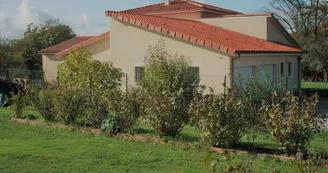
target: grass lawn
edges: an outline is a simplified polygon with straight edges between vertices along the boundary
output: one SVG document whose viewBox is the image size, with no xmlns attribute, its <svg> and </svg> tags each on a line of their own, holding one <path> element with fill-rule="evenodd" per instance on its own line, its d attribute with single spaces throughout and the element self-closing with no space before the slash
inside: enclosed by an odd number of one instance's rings
<svg viewBox="0 0 328 173">
<path fill-rule="evenodd" d="M 328 83 L 320 82 L 302 82 L 302 88 L 305 89 L 313 88 L 316 89 L 328 89 Z"/>
<path fill-rule="evenodd" d="M 31 126 L 14 122 L 8 120 L 12 113 L 5 108 L 0 108 L 0 172 L 66 172 L 164 172 L 183 172 L 194 173 L 210 172 L 209 168 L 205 169 L 202 162 L 207 152 L 198 150 L 194 148 L 188 148 L 173 146 L 169 144 L 158 145 L 154 144 L 109 138 L 101 135 L 97 136 L 83 133 L 40 126 Z M 261 172 L 266 173 L 274 169 L 280 170 L 282 172 L 296 172 L 297 168 L 294 162 L 282 162 L 276 159 L 266 157 L 253 160 L 256 172 Z M 227 163 L 240 163 L 245 161 L 245 156 L 235 156 L 235 159 Z M 214 155 L 215 158 L 223 159 L 223 155 Z"/>
</svg>

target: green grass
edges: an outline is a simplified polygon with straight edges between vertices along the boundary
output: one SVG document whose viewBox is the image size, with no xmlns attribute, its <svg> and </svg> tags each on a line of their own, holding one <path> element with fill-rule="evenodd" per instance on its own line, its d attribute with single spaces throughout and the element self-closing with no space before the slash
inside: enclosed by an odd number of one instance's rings
<svg viewBox="0 0 328 173">
<path fill-rule="evenodd" d="M 97 136 L 83 133 L 40 126 L 31 126 L 14 122 L 8 120 L 12 113 L 4 108 L 0 108 L 0 173 L 11 172 L 108 172 L 182 172 L 195 173 L 210 172 L 209 168 L 205 169 L 202 162 L 207 152 L 191 148 L 178 147 L 167 144 L 159 145 L 147 143 L 109 138 L 101 135 Z M 258 158 L 254 161 L 255 172 L 266 173 L 273 169 L 279 170 L 283 172 L 296 172 L 295 162 L 281 162 L 276 159 L 266 158 Z M 235 156 L 235 160 L 226 163 L 239 163 L 245 161 L 245 156 Z M 223 155 L 214 155 L 214 157 L 222 160 Z M 189 135 L 196 134 L 190 129 Z"/>
<path fill-rule="evenodd" d="M 311 89 L 309 88 L 318 89 L 328 89 L 328 83 L 320 82 L 302 82 L 302 88 L 305 89 Z"/>
<path fill-rule="evenodd" d="M 269 134 L 264 132 L 253 132 L 249 133 L 242 137 L 241 144 L 232 149 L 244 150 L 252 152 L 265 153 L 279 153 L 283 152 L 279 150 L 279 146 Z M 188 125 L 186 125 L 182 131 L 180 135 L 174 138 L 169 137 L 168 139 L 171 141 L 182 142 L 197 144 L 204 145 L 209 145 L 206 143 L 202 142 L 201 137 L 201 132 L 195 127 Z M 307 147 L 308 151 L 313 154 L 323 154 L 328 155 L 328 147 L 327 143 L 328 139 L 328 132 L 322 132 L 314 137 L 309 143 Z M 155 133 L 150 126 L 144 123 L 140 122 L 137 128 L 131 132 L 142 136 L 150 136 L 155 137 Z"/>
</svg>

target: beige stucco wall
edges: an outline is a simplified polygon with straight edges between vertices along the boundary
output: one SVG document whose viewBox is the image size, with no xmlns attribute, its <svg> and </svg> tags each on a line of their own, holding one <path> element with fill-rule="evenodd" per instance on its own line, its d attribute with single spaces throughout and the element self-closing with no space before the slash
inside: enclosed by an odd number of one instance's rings
<svg viewBox="0 0 328 173">
<path fill-rule="evenodd" d="M 173 53 L 177 52 L 191 58 L 192 66 L 199 66 L 200 72 L 201 84 L 205 84 L 209 87 L 213 87 L 217 92 L 223 91 L 222 84 L 224 80 L 224 76 L 230 74 L 231 71 L 230 66 L 231 61 L 229 56 L 207 48 L 176 38 L 151 31 L 120 21 L 111 18 L 110 22 L 111 30 L 111 37 L 110 41 L 111 45 L 111 49 L 110 56 L 114 66 L 122 69 L 124 73 L 127 73 L 128 77 L 128 85 L 132 86 L 136 84 L 135 79 L 135 66 L 144 66 L 144 58 L 148 50 L 150 45 L 155 45 L 159 42 L 157 40 L 162 37 L 165 41 L 168 49 Z M 124 85 L 122 89 L 126 89 Z M 229 83 L 229 77 L 227 77 L 228 81 Z"/>
<path fill-rule="evenodd" d="M 107 37 L 103 39 L 96 42 L 92 44 L 87 46 L 88 51 L 90 51 L 93 56 L 94 59 L 103 62 L 110 61 L 110 57 L 109 59 L 110 53 L 110 40 L 109 42 L 110 37 Z"/>
<path fill-rule="evenodd" d="M 287 38 L 286 34 L 279 25 L 275 23 L 273 18 L 264 16 L 256 16 L 254 17 L 234 17 L 222 18 L 202 19 L 201 22 L 202 22 L 220 27 L 247 35 L 266 40 L 277 42 L 288 45 L 293 46 L 297 46 L 289 40 Z"/>
<path fill-rule="evenodd" d="M 220 18 L 204 19 L 200 20 L 201 22 L 217 26 L 222 28 L 241 33 L 258 38 L 267 40 L 267 17 L 231 17 L 229 18 Z"/>
<path fill-rule="evenodd" d="M 284 34 L 285 34 L 282 30 L 282 28 L 278 26 L 274 23 L 273 19 L 268 18 L 267 23 L 267 40 L 268 40 L 281 43 L 292 46 L 294 45 L 288 40 Z"/>
<path fill-rule="evenodd" d="M 267 55 L 269 56 L 261 56 L 245 57 L 241 56 L 241 58 L 235 60 L 234 63 L 234 68 L 237 67 L 261 66 L 266 65 L 276 65 L 276 72 L 275 77 L 280 77 L 281 63 L 284 63 L 284 77 L 283 75 L 284 81 L 287 77 L 288 79 L 288 89 L 291 91 L 297 91 L 298 81 L 298 65 L 297 56 L 283 56 L 285 55 L 277 56 L 273 56 Z M 291 62 L 291 76 L 288 76 L 288 62 Z"/>
<path fill-rule="evenodd" d="M 65 59 L 66 61 L 66 56 L 61 57 L 57 57 L 56 58 L 54 54 L 43 54 L 42 57 L 43 65 L 43 69 L 45 72 L 45 80 L 50 83 L 56 82 L 57 78 L 57 66 L 63 62 Z M 94 43 L 86 47 L 90 52 L 93 56 L 94 59 L 102 62 L 109 61 L 110 61 L 110 46 L 109 37 L 107 37 Z"/>
<path fill-rule="evenodd" d="M 199 20 L 201 19 L 201 15 L 202 15 L 200 11 L 198 12 L 184 12 L 174 13 L 170 13 L 154 14 L 150 14 L 148 15 L 160 16 L 164 17 L 177 18 L 181 19 L 194 20 Z"/>
<path fill-rule="evenodd" d="M 43 54 L 42 57 L 43 64 L 43 68 L 45 75 L 45 81 L 51 83 L 55 83 L 57 80 L 57 66 L 63 62 L 66 58 L 66 56 L 58 58 L 57 56 L 56 58 L 54 54 Z"/>
</svg>

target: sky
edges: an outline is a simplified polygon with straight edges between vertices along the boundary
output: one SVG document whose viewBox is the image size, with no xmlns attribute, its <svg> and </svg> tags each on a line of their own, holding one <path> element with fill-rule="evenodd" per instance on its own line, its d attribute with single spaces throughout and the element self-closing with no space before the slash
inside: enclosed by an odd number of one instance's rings
<svg viewBox="0 0 328 173">
<path fill-rule="evenodd" d="M 22 37 L 26 29 L 27 25 L 31 23 L 40 24 L 49 19 L 59 19 L 61 23 L 66 24 L 73 28 L 74 32 L 78 35 L 88 36 L 101 34 L 109 30 L 109 19 L 105 17 L 104 13 L 106 10 L 117 11 L 139 7 L 153 4 L 163 2 L 163 0 L 0 0 L 0 37 L 17 38 Z M 194 0 L 204 3 L 212 5 L 245 13 L 254 13 L 259 12 L 262 8 L 268 4 L 270 0 Z"/>
</svg>

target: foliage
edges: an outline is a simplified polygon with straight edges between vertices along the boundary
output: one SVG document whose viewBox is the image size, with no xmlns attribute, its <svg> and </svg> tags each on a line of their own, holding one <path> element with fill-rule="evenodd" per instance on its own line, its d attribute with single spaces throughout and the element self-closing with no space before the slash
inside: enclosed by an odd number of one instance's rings
<svg viewBox="0 0 328 173">
<path fill-rule="evenodd" d="M 66 124 L 75 124 L 78 117 L 82 116 L 85 105 L 86 96 L 85 92 L 80 90 L 74 89 L 56 88 L 58 89 L 54 89 L 53 94 L 54 98 L 53 100 L 54 108 L 54 112 L 57 120 L 61 121 Z"/>
<path fill-rule="evenodd" d="M 266 124 L 267 129 L 274 138 L 281 146 L 286 152 L 290 154 L 295 154 L 298 150 L 304 151 L 304 149 L 309 140 L 319 131 L 322 126 L 323 120 L 320 121 L 319 116 L 316 116 L 315 110 L 318 99 L 317 94 L 310 98 L 304 100 L 300 104 L 299 98 L 291 95 L 289 91 L 284 98 L 280 100 L 265 108 Z M 279 95 L 275 92 L 275 96 Z"/>
<path fill-rule="evenodd" d="M 253 125 L 253 117 L 252 112 L 254 111 L 250 101 L 245 98 L 240 98 L 236 97 L 236 93 L 234 90 L 226 88 L 225 94 L 216 95 L 213 90 L 210 90 L 210 93 L 205 93 L 206 87 L 202 87 L 199 91 L 194 93 L 194 99 L 190 105 L 189 114 L 191 114 L 191 121 L 203 132 L 203 137 L 206 141 L 210 142 L 212 146 L 223 147 L 230 147 L 239 143 L 241 138 Z"/>
<path fill-rule="evenodd" d="M 25 107 L 27 106 L 29 102 L 28 98 L 26 94 L 23 90 L 19 90 L 17 94 L 12 94 L 12 97 L 10 99 L 12 103 L 13 104 L 9 107 L 15 112 L 15 118 L 23 118 L 23 115 Z"/>
<path fill-rule="evenodd" d="M 102 130 L 112 134 L 116 134 L 116 133 L 120 132 L 120 122 L 119 117 L 115 116 L 108 116 L 106 119 L 105 118 L 101 124 L 101 128 Z"/>
<path fill-rule="evenodd" d="M 324 156 L 321 155 L 317 156 L 313 156 L 307 155 L 309 156 L 305 159 L 302 158 L 302 156 L 300 156 L 298 161 L 296 161 L 296 164 L 298 169 L 300 173 L 313 173 L 322 172 L 326 169 L 328 168 L 328 164 L 325 165 L 325 161 Z"/>
<path fill-rule="evenodd" d="M 144 107 L 142 104 L 144 100 L 143 101 L 142 93 L 141 93 L 139 88 L 129 88 L 126 93 L 120 92 L 116 92 L 111 94 L 111 97 L 109 97 L 109 104 L 108 111 L 112 114 L 118 117 L 119 123 L 119 132 L 121 133 L 125 133 L 132 129 L 136 123 L 138 118 L 144 115 Z"/>
<path fill-rule="evenodd" d="M 13 47 L 14 47 L 13 40 L 12 40 L 5 38 L 0 38 L 0 68 L 23 68 L 24 66 L 24 60 L 22 57 L 18 56 L 17 57 L 17 53 L 14 52 Z"/>
<path fill-rule="evenodd" d="M 113 67 L 112 63 L 108 62 L 101 62 L 97 61 L 92 58 L 92 54 L 85 48 L 78 48 L 67 56 L 67 60 L 58 66 L 59 79 L 59 83 L 60 87 L 85 89 L 89 91 L 91 95 L 95 90 L 106 92 L 109 90 L 118 89 L 121 84 L 121 78 L 124 76 L 121 70 Z"/>
<path fill-rule="evenodd" d="M 96 128 L 100 127 L 101 123 L 106 117 L 108 113 L 107 109 L 109 105 L 108 99 L 111 100 L 113 98 L 107 98 L 115 95 L 115 93 L 120 92 L 121 80 L 123 74 L 120 69 L 114 68 L 111 63 L 107 62 L 100 62 L 93 59 L 91 53 L 85 48 L 78 48 L 78 49 L 69 54 L 66 61 L 58 66 L 58 72 L 59 76 L 58 78 L 60 87 L 58 88 L 63 90 L 63 88 L 75 90 L 81 90 L 85 91 L 85 104 L 84 111 L 86 118 L 92 126 Z M 119 100 L 112 100 L 115 101 Z"/>
<path fill-rule="evenodd" d="M 150 47 L 149 51 L 145 58 L 145 72 L 144 77 L 140 84 L 143 89 L 143 94 L 145 97 L 145 119 L 153 126 L 158 136 L 175 136 L 180 132 L 184 124 L 188 120 L 187 110 L 191 95 L 198 82 L 198 78 L 192 73 L 190 61 L 182 55 L 177 54 L 173 55 L 166 49 L 164 40 L 160 39 L 157 45 Z"/>
<path fill-rule="evenodd" d="M 279 20 L 292 35 L 294 38 L 302 48 L 309 51 L 309 54 L 303 57 L 302 62 L 302 70 L 304 78 L 308 80 L 314 80 L 319 75 L 322 80 L 323 76 L 327 81 L 328 65 L 328 52 L 326 48 L 328 45 L 328 2 L 325 0 L 272 0 L 270 3 L 270 7 L 266 10 L 275 13 L 275 17 Z"/>
<path fill-rule="evenodd" d="M 233 154 L 225 154 L 224 158 L 222 160 L 218 159 L 213 159 L 213 155 L 210 153 L 208 153 L 204 159 L 203 162 L 205 168 L 209 166 L 208 165 L 211 161 L 210 168 L 212 172 L 229 173 L 253 173 L 254 171 L 253 160 L 254 160 L 251 155 L 247 157 L 245 162 L 244 163 L 234 164 L 228 164 L 227 162 L 235 159 Z"/>
<path fill-rule="evenodd" d="M 42 66 L 42 58 L 39 52 L 40 50 L 48 47 L 62 42 L 75 37 L 76 36 L 72 30 L 68 25 L 60 24 L 58 20 L 51 20 L 51 19 L 40 25 L 36 25 L 32 23 L 27 26 L 27 29 L 22 39 L 17 39 L 13 41 L 13 50 L 14 54 L 11 56 L 17 57 L 21 57 L 24 61 L 24 65 L 27 70 L 40 70 Z"/>
<path fill-rule="evenodd" d="M 286 87 L 284 82 L 282 78 L 276 77 L 278 78 L 273 79 L 269 76 L 268 72 L 261 68 L 251 77 L 246 79 L 242 78 L 239 73 L 235 77 L 235 81 L 234 88 L 239 99 L 244 99 L 249 101 L 249 106 L 253 106 L 253 112 L 251 112 L 253 117 L 254 127 L 263 130 L 264 124 L 265 119 L 261 116 L 263 105 L 268 105 L 272 104 L 274 96 L 271 94 L 275 92 L 281 93 L 285 92 Z M 279 97 L 274 98 L 277 100 Z"/>
<path fill-rule="evenodd" d="M 54 92 L 50 89 L 45 89 L 47 90 L 40 91 L 40 92 L 36 94 L 35 98 L 30 100 L 33 102 L 33 106 L 37 109 L 40 114 L 44 119 L 46 121 L 50 122 L 54 122 L 56 117 L 54 110 L 54 101 L 55 95 L 54 97 L 55 92 Z"/>
</svg>

